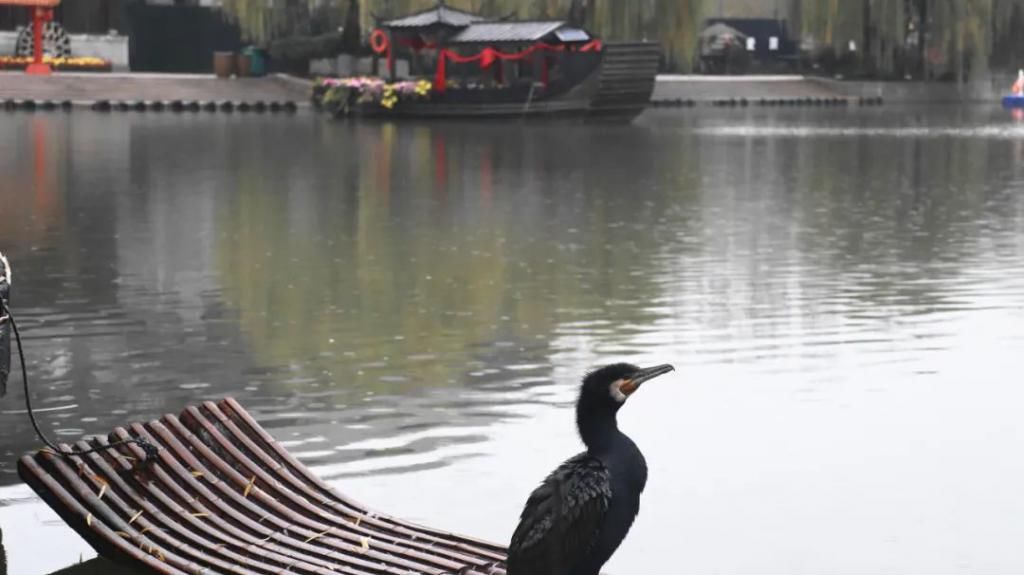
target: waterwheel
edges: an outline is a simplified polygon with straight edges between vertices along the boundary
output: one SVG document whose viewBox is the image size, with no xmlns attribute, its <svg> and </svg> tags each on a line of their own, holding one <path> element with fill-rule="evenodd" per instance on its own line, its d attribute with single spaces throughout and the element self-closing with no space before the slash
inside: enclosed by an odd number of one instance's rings
<svg viewBox="0 0 1024 575">
<path fill-rule="evenodd" d="M 71 45 L 70 38 L 61 24 L 57 22 L 51 21 L 45 23 L 43 29 L 43 56 L 60 57 L 69 57 L 71 53 Z M 33 36 L 31 27 L 24 27 L 19 30 L 16 45 L 16 54 L 19 56 L 32 57 L 34 47 Z"/>
</svg>

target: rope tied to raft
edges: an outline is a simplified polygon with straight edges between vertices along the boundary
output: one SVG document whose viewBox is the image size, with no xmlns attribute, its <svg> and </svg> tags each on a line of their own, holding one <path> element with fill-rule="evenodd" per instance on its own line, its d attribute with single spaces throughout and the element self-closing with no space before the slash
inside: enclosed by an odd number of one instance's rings
<svg viewBox="0 0 1024 575">
<path fill-rule="evenodd" d="M 58 455 L 67 458 L 100 452 L 131 444 L 138 446 L 145 455 L 139 464 L 144 465 L 153 461 L 159 454 L 159 448 L 151 443 L 143 437 L 132 438 L 118 441 L 85 450 L 68 451 L 61 448 L 47 437 L 41 429 L 36 419 L 31 401 L 31 395 L 29 391 L 29 381 L 23 347 L 16 321 L 5 300 L 0 297 L 0 318 L 10 323 L 16 344 L 22 377 L 27 414 L 37 436 L 48 448 Z M 3 281 L 7 277 L 0 276 Z"/>
</svg>

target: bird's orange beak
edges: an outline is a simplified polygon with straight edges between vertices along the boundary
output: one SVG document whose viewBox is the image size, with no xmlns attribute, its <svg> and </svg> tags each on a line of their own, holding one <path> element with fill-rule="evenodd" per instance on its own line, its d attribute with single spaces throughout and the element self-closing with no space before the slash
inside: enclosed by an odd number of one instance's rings
<svg viewBox="0 0 1024 575">
<path fill-rule="evenodd" d="M 674 371 L 674 367 L 669 364 L 665 364 L 643 369 L 642 369 L 631 377 L 625 380 L 619 388 L 624 395 L 629 396 L 639 388 L 641 384 L 649 380 L 669 372 Z"/>
</svg>

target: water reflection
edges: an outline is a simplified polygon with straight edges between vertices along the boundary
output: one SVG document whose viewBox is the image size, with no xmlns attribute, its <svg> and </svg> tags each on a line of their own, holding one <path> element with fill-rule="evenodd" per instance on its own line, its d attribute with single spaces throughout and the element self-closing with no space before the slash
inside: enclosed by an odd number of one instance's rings
<svg viewBox="0 0 1024 575">
<path fill-rule="evenodd" d="M 687 563 L 696 570 L 717 568 L 711 537 L 744 514 L 733 508 L 715 523 L 716 495 L 745 501 L 762 523 L 771 523 L 778 483 L 752 481 L 734 492 L 722 477 L 758 477 L 797 485 L 808 472 L 810 452 L 832 469 L 811 436 L 840 441 L 864 428 L 842 406 L 866 405 L 880 434 L 842 443 L 851 457 L 867 457 L 886 444 L 901 445 L 900 410 L 883 410 L 901 394 L 936 410 L 940 390 L 959 390 L 961 376 L 1003 391 L 997 375 L 972 372 L 972 365 L 1001 365 L 1024 349 L 1019 302 L 1024 300 L 1024 211 L 1019 124 L 990 110 L 793 111 L 713 115 L 651 113 L 634 126 L 330 124 L 315 118 L 234 118 L 194 116 L 8 115 L 0 135 L 1 208 L 0 246 L 11 255 L 19 274 L 18 302 L 44 425 L 68 439 L 226 395 L 235 395 L 320 474 L 388 509 L 500 540 L 508 534 L 527 488 L 575 446 L 568 411 L 580 372 L 607 358 L 674 362 L 685 385 L 656 387 L 629 422 L 652 461 L 652 508 L 641 515 L 642 543 L 625 549 L 616 566 L 668 564 L 680 531 L 697 544 Z M 0 484 L 16 484 L 12 461 L 36 445 L 14 389 L 3 405 Z M 469 504 L 433 511 L 421 493 L 454 483 Z M 794 509 L 855 509 L 806 492 L 782 498 Z M 923 433 L 945 437 L 949 424 L 920 415 Z M 12 487 L 6 514 L 29 505 L 29 494 Z M 799 539 L 803 523 L 795 520 L 777 528 Z M 814 424 L 815 434 L 800 434 L 791 426 Z"/>
</svg>

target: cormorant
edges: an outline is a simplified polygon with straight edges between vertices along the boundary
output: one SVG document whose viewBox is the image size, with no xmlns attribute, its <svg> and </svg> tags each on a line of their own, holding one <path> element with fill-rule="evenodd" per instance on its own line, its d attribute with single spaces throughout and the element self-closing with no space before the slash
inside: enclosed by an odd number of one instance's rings
<svg viewBox="0 0 1024 575">
<path fill-rule="evenodd" d="M 10 264 L 4 254 L 0 252 L 0 397 L 5 396 L 11 364 L 11 324 L 8 313 L 9 298 L 12 276 Z"/>
<path fill-rule="evenodd" d="M 667 364 L 644 369 L 630 364 L 621 363 L 602 367 L 584 377 L 576 407 L 577 427 L 587 450 L 569 459 L 555 469 L 529 497 L 508 548 L 507 575 L 596 575 L 626 536 L 639 510 L 639 499 L 647 481 L 647 467 L 644 457 L 633 441 L 618 429 L 616 414 L 628 397 L 646 381 L 674 370 L 673 366 Z"/>
</svg>

